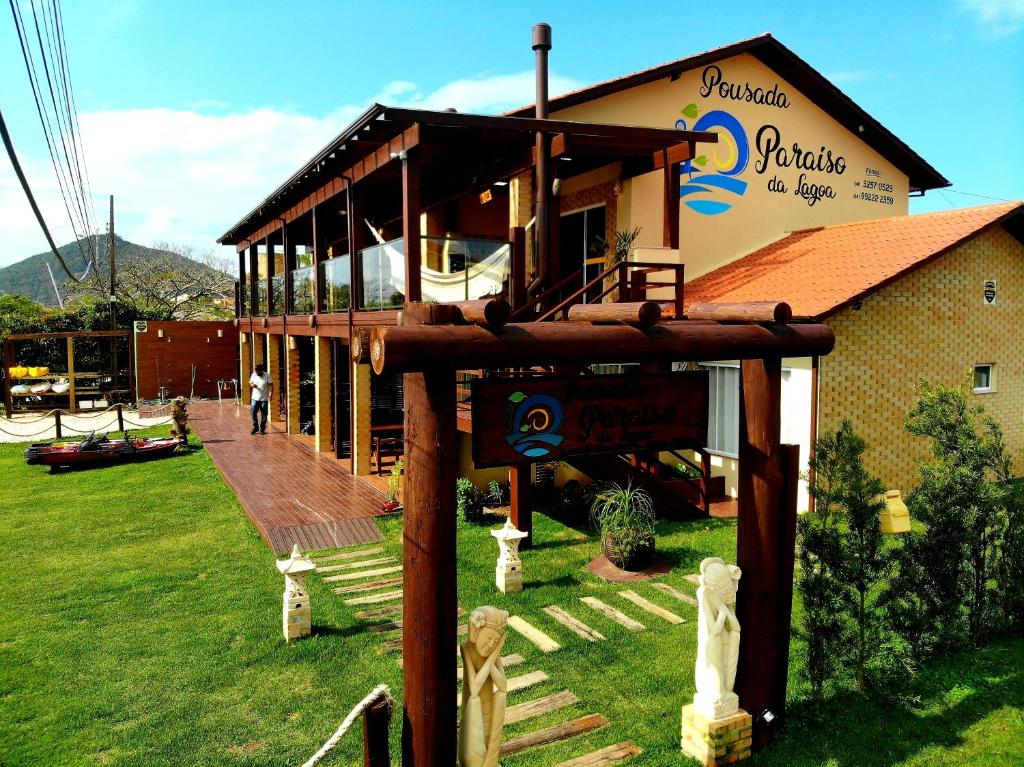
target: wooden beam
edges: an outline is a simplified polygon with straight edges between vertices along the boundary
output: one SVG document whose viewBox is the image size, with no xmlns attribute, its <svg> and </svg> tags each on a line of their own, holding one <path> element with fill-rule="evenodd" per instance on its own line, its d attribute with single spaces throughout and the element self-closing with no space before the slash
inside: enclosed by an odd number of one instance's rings
<svg viewBox="0 0 1024 767">
<path fill-rule="evenodd" d="M 688 160 L 693 159 L 695 152 L 695 144 L 692 142 L 683 142 L 653 153 L 652 158 L 654 169 L 662 169 L 668 166 L 677 165 Z"/>
<path fill-rule="evenodd" d="M 569 321 L 576 322 L 605 323 L 622 323 L 641 326 L 652 326 L 661 320 L 661 307 L 656 301 L 638 301 L 629 303 L 599 303 L 577 304 L 569 308 L 567 315 Z"/>
<path fill-rule="evenodd" d="M 667 160 L 663 170 L 664 186 L 663 246 L 670 249 L 678 250 L 679 246 L 680 192 L 680 167 L 677 162 L 673 162 L 667 151 L 662 156 Z"/>
<path fill-rule="evenodd" d="M 793 551 L 784 554 L 783 549 L 787 544 L 784 473 L 780 440 L 781 418 L 781 356 L 741 361 L 737 543 L 737 562 L 743 573 L 737 598 L 737 617 L 746 637 L 757 637 L 756 641 L 741 642 L 735 689 L 742 707 L 754 716 L 754 747 L 762 747 L 771 741 L 772 730 L 759 715 L 768 708 L 778 721 L 784 715 L 785 683 L 781 692 L 776 687 L 779 677 L 785 678 L 788 668 L 788 642 L 781 641 L 783 631 L 788 637 L 789 621 L 782 627 L 779 621 L 789 613 L 784 608 L 787 602 L 791 603 L 791 582 L 785 596 L 780 590 L 785 561 L 789 559 L 791 580 Z"/>
<path fill-rule="evenodd" d="M 511 307 L 505 299 L 500 298 L 456 302 L 449 304 L 455 308 L 456 319 L 467 324 L 474 324 L 479 326 L 496 328 L 506 324 L 511 313 Z"/>
<path fill-rule="evenodd" d="M 452 650 L 457 638 L 456 520 L 454 514 L 457 465 L 455 379 L 454 369 L 442 366 L 404 375 L 406 472 L 405 513 L 403 533 L 404 587 L 403 639 L 404 675 L 404 714 L 402 745 L 403 764 L 418 767 L 450 767 L 456 760 L 457 694 L 451 681 L 456 675 L 456 662 Z M 415 310 L 406 317 L 411 322 L 422 320 Z"/>
<path fill-rule="evenodd" d="M 402 189 L 403 197 L 402 220 L 402 234 L 404 242 L 405 278 L 406 289 L 405 294 L 405 303 L 420 302 L 422 298 L 421 277 L 420 218 L 421 209 L 420 202 L 420 168 L 416 150 L 408 151 L 402 162 Z"/>
<path fill-rule="evenodd" d="M 691 306 L 687 316 L 690 320 L 706 320 L 724 322 L 748 322 L 786 324 L 792 320 L 792 310 L 788 303 L 777 301 L 755 301 L 753 302 L 727 303 L 698 303 Z"/>
<path fill-rule="evenodd" d="M 371 357 L 375 372 L 406 372 L 444 364 L 454 369 L 471 369 L 528 365 L 580 365 L 609 360 L 620 362 L 658 362 L 738 359 L 767 354 L 786 356 L 810 356 L 830 353 L 834 343 L 834 332 L 827 325 L 807 324 L 785 326 L 723 325 L 679 321 L 662 323 L 646 329 L 625 325 L 580 325 L 573 323 L 512 323 L 497 329 L 485 329 L 470 325 L 375 327 L 371 333 Z"/>
</svg>

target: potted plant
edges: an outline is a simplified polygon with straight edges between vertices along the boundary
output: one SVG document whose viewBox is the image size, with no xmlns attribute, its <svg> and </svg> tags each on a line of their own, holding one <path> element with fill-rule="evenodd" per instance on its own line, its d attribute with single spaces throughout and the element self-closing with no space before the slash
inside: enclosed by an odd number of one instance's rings
<svg viewBox="0 0 1024 767">
<path fill-rule="evenodd" d="M 395 512 L 401 509 L 401 503 L 400 499 L 402 487 L 404 464 L 403 460 L 397 460 L 393 466 L 389 474 L 386 494 L 386 502 L 382 505 L 385 511 L 391 513 Z"/>
<path fill-rule="evenodd" d="M 591 508 L 591 518 L 601 538 L 604 554 L 616 566 L 625 570 L 636 569 L 646 564 L 655 551 L 655 512 L 650 496 L 643 490 L 628 484 L 624 487 L 615 483 L 607 483 L 602 486 L 595 496 Z"/>
<path fill-rule="evenodd" d="M 510 489 L 508 485 L 503 485 L 496 480 L 492 479 L 488 485 L 488 489 L 485 495 L 483 511 L 488 514 L 499 516 L 508 516 L 510 513 Z"/>
</svg>

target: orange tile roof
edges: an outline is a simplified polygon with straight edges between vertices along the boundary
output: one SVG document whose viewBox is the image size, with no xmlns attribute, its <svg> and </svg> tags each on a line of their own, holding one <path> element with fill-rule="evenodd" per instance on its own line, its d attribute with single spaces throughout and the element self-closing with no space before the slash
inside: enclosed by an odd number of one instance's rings
<svg viewBox="0 0 1024 767">
<path fill-rule="evenodd" d="M 819 320 L 928 262 L 991 226 L 1024 214 L 1024 202 L 1009 202 L 948 211 L 852 223 L 794 232 L 772 244 L 687 283 L 685 287 L 685 306 L 705 302 L 740 302 L 760 300 L 781 300 L 790 303 L 795 317 Z"/>
</svg>

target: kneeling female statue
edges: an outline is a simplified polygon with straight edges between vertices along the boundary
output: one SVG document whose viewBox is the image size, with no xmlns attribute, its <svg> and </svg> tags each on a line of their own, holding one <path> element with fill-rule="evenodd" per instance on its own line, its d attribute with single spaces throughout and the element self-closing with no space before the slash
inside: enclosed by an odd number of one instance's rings
<svg viewBox="0 0 1024 767">
<path fill-rule="evenodd" d="M 719 556 L 703 559 L 700 566 L 699 587 L 697 591 L 698 609 L 698 642 L 695 678 L 694 710 L 712 720 L 728 716 L 738 710 L 738 697 L 733 691 L 739 653 L 740 627 L 734 611 L 737 590 L 741 572 L 736 565 L 727 565 Z"/>
<path fill-rule="evenodd" d="M 469 617 L 468 640 L 461 645 L 463 665 L 462 714 L 458 740 L 458 760 L 460 767 L 497 767 L 505 715 L 507 680 L 502 666 L 501 652 L 505 639 L 507 612 L 487 605 L 473 610 Z"/>
</svg>

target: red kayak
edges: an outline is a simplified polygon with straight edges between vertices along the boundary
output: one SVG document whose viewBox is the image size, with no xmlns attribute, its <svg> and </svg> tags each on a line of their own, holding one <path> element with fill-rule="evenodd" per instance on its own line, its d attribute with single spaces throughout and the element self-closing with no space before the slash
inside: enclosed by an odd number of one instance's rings
<svg viewBox="0 0 1024 767">
<path fill-rule="evenodd" d="M 41 443 L 30 446 L 25 452 L 26 463 L 30 465 L 41 465 L 75 467 L 85 467 L 118 463 L 164 457 L 170 455 L 180 443 L 178 439 L 173 437 L 148 439 L 126 435 L 124 439 L 109 439 L 105 436 L 90 435 L 79 442 Z"/>
</svg>

